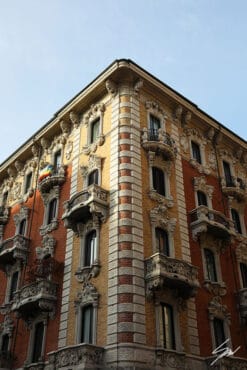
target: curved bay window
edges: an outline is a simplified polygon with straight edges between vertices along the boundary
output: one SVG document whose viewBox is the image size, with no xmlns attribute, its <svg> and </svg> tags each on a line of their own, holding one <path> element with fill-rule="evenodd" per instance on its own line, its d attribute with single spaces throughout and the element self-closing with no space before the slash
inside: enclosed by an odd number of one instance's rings
<svg viewBox="0 0 247 370">
<path fill-rule="evenodd" d="M 206 249 L 205 247 L 204 251 L 205 263 L 206 267 L 206 271 L 207 279 L 213 282 L 216 282 L 217 280 L 217 274 L 216 270 L 215 257 L 213 252 L 209 249 Z"/>
<path fill-rule="evenodd" d="M 90 266 L 94 263 L 96 256 L 96 230 L 94 230 L 87 234 L 85 242 L 84 259 L 84 266 Z"/>
<path fill-rule="evenodd" d="M 88 176 L 88 186 L 89 186 L 93 184 L 99 185 L 99 173 L 98 169 L 96 169 L 92 171 Z"/>
<path fill-rule="evenodd" d="M 157 191 L 159 194 L 164 196 L 166 195 L 165 182 L 165 177 L 164 173 L 160 168 L 156 167 L 152 167 L 152 173 L 153 189 Z"/>
<path fill-rule="evenodd" d="M 156 250 L 165 255 L 168 256 L 170 255 L 169 238 L 167 231 L 157 227 L 156 229 L 155 227 L 155 234 L 156 246 Z"/>
</svg>

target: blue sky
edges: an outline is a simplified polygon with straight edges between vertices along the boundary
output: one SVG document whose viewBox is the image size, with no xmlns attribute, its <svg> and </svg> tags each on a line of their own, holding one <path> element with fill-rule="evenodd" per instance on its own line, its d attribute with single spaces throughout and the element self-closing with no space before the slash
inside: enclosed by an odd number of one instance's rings
<svg viewBox="0 0 247 370">
<path fill-rule="evenodd" d="M 246 128 L 245 115 L 247 76 L 247 2 L 243 0 L 146 0 L 20 0 L 4 1 L 0 0 L 0 93 L 1 127 L 0 164 L 26 140 L 51 118 L 56 111 L 92 80 L 115 59 L 128 57 L 198 105 L 203 110 L 239 135 L 246 139 Z"/>
</svg>

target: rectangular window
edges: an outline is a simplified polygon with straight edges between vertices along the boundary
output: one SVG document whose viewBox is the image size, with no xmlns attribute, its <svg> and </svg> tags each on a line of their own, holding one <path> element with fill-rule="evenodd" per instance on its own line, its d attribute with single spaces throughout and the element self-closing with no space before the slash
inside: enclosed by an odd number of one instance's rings
<svg viewBox="0 0 247 370">
<path fill-rule="evenodd" d="M 165 181 L 164 172 L 160 169 L 156 167 L 152 167 L 152 173 L 153 187 L 157 192 L 158 193 L 164 196 L 165 196 L 166 192 L 165 187 Z"/>
<path fill-rule="evenodd" d="M 150 113 L 150 129 L 149 140 L 153 141 L 157 141 L 158 139 L 158 131 L 160 128 L 160 119 L 151 114 Z"/>
<path fill-rule="evenodd" d="M 1 350 L 1 352 L 6 354 L 8 352 L 9 348 L 9 343 L 10 339 L 8 334 L 4 334 L 2 337 Z"/>
<path fill-rule="evenodd" d="M 87 305 L 89 306 L 82 307 L 81 312 L 82 316 L 81 327 L 81 343 L 92 343 L 93 339 L 93 306 L 91 305 Z"/>
<path fill-rule="evenodd" d="M 206 193 L 204 193 L 201 191 L 197 191 L 197 194 L 198 206 L 205 205 L 203 206 L 207 206 L 207 198 L 205 194 Z"/>
<path fill-rule="evenodd" d="M 163 304 L 161 305 L 162 309 L 162 314 L 163 334 L 163 340 L 164 348 L 169 349 L 175 349 L 175 336 L 174 323 L 173 310 L 172 306 L 171 306 L 167 304 Z"/>
<path fill-rule="evenodd" d="M 99 136 L 100 132 L 100 118 L 96 119 L 96 120 L 92 122 L 91 127 L 91 143 L 95 142 Z"/>
<path fill-rule="evenodd" d="M 223 161 L 223 165 L 224 173 L 225 178 L 226 186 L 231 187 L 235 186 L 234 185 L 232 178 L 230 166 L 228 162 Z"/>
<path fill-rule="evenodd" d="M 19 235 L 23 235 L 24 237 L 26 230 L 26 219 L 22 219 L 24 220 L 21 220 L 19 227 Z"/>
<path fill-rule="evenodd" d="M 57 171 L 61 165 L 61 150 L 59 150 L 55 153 L 54 158 L 54 170 Z"/>
<path fill-rule="evenodd" d="M 168 233 L 164 230 L 160 228 L 155 228 L 156 246 L 156 250 L 163 254 L 167 256 L 169 256 L 170 251 L 169 250 L 169 240 Z"/>
<path fill-rule="evenodd" d="M 241 273 L 242 283 L 243 288 L 247 288 L 247 265 L 244 263 L 240 263 L 240 269 Z"/>
<path fill-rule="evenodd" d="M 222 344 L 226 339 L 224 329 L 224 324 L 223 320 L 216 318 L 215 317 L 213 321 L 214 335 L 216 348 Z"/>
<path fill-rule="evenodd" d="M 215 261 L 214 253 L 210 250 L 208 249 L 204 249 L 205 262 L 207 271 L 207 278 L 211 281 L 215 282 L 217 281 L 217 277 Z"/>
<path fill-rule="evenodd" d="M 25 186 L 24 193 L 26 194 L 29 190 L 31 187 L 32 176 L 32 172 L 31 172 L 27 174 L 25 181 Z"/>
<path fill-rule="evenodd" d="M 242 234 L 242 231 L 240 219 L 238 212 L 234 209 L 231 209 L 231 214 L 234 225 L 235 231 L 238 233 Z"/>
<path fill-rule="evenodd" d="M 95 258 L 96 240 L 96 231 L 94 230 L 88 234 L 86 238 L 85 249 L 85 253 L 84 266 L 91 266 L 94 262 Z"/>
<path fill-rule="evenodd" d="M 192 151 L 192 155 L 193 159 L 194 159 L 199 163 L 201 164 L 202 162 L 201 157 L 200 146 L 196 143 L 192 141 L 191 144 Z"/>
<path fill-rule="evenodd" d="M 17 271 L 15 272 L 14 272 L 11 278 L 9 294 L 9 302 L 13 300 L 15 291 L 17 290 L 18 282 L 19 272 Z"/>
<path fill-rule="evenodd" d="M 48 213 L 47 224 L 49 224 L 56 218 L 57 206 L 57 199 L 55 198 L 51 200 L 48 206 Z"/>
<path fill-rule="evenodd" d="M 35 325 L 34 334 L 34 339 L 33 346 L 32 357 L 31 359 L 32 363 L 38 362 L 41 358 L 42 354 L 43 341 L 44 333 L 44 326 L 43 322 L 40 322 Z"/>
</svg>

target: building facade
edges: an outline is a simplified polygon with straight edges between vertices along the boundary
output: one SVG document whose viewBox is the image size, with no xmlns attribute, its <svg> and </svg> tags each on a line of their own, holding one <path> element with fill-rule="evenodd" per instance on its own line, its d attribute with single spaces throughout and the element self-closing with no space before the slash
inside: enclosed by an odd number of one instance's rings
<svg viewBox="0 0 247 370">
<path fill-rule="evenodd" d="M 102 368 L 166 370 L 247 369 L 247 278 L 246 189 L 247 149 L 246 142 L 202 111 L 194 104 L 131 61 L 116 60 L 89 85 L 56 113 L 54 117 L 0 166 L 0 265 L 1 283 L 0 369 L 98 369 Z M 216 358 L 212 351 L 223 343 L 237 353 L 214 362 Z"/>
</svg>

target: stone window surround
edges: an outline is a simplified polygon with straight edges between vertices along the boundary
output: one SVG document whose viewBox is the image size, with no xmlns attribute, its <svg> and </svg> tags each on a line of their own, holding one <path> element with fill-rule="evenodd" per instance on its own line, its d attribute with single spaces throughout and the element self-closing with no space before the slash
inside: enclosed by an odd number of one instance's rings
<svg viewBox="0 0 247 370">
<path fill-rule="evenodd" d="M 214 327 L 213 323 L 214 317 L 223 321 L 224 331 L 224 332 L 226 339 L 229 339 L 229 346 L 231 347 L 230 323 L 230 314 L 226 306 L 222 304 L 222 302 L 221 297 L 214 297 L 209 303 L 208 308 L 209 318 L 209 322 L 211 335 L 212 345 L 212 349 L 215 349 L 216 347 L 214 332 Z"/>
<path fill-rule="evenodd" d="M 83 146 L 83 151 L 85 154 L 89 154 L 96 151 L 98 146 L 99 146 L 103 145 L 105 138 L 104 140 L 103 129 L 103 120 L 105 108 L 105 104 L 104 103 L 100 103 L 98 104 L 93 104 L 87 114 L 85 114 L 83 121 L 87 128 L 87 140 L 86 145 Z M 93 123 L 97 120 L 98 118 L 99 120 L 99 135 L 96 141 L 92 143 L 91 142 L 91 132 Z"/>
<path fill-rule="evenodd" d="M 236 159 L 232 156 L 233 155 L 226 150 L 222 149 L 220 150 L 219 151 L 219 155 L 221 160 L 220 161 L 220 171 L 223 181 L 225 178 L 225 176 L 223 162 L 224 162 L 228 163 L 230 168 L 231 176 L 234 177 L 236 176 L 235 169 L 235 167 Z"/>
<path fill-rule="evenodd" d="M 0 348 L 2 348 L 2 343 L 4 335 L 8 335 L 9 337 L 8 347 L 8 351 L 10 351 L 11 347 L 11 343 L 14 327 L 13 321 L 10 316 L 6 315 L 4 318 L 4 320 L 0 326 Z"/>
<path fill-rule="evenodd" d="M 238 213 L 240 222 L 241 229 L 242 233 L 238 233 L 235 229 L 235 226 L 234 229 L 237 234 L 237 235 L 241 236 L 245 236 L 246 238 L 246 228 L 244 218 L 244 212 L 240 211 L 239 209 L 235 207 L 231 207 L 230 210 L 230 218 L 233 222 L 232 216 L 231 209 L 233 209 Z"/>
<path fill-rule="evenodd" d="M 43 223 L 41 227 L 40 228 L 40 233 L 42 236 L 55 229 L 58 227 L 58 216 L 59 202 L 60 186 L 58 185 L 50 189 L 51 190 L 47 193 L 42 193 L 42 197 L 44 204 L 45 209 L 44 212 Z M 57 199 L 56 213 L 56 217 L 53 219 L 51 223 L 47 224 L 48 220 L 49 212 L 49 206 L 50 202 L 54 199 Z"/>
<path fill-rule="evenodd" d="M 93 322 L 92 343 L 90 344 L 96 344 L 97 336 L 97 315 L 98 307 L 99 295 L 96 289 L 91 283 L 87 282 L 85 282 L 82 287 L 82 290 L 77 294 L 77 298 L 75 301 L 75 323 L 76 321 L 75 330 L 75 343 L 77 344 L 81 343 L 80 338 L 81 340 L 82 322 L 82 308 L 92 304 L 93 308 Z"/>
<path fill-rule="evenodd" d="M 23 235 L 24 236 L 26 236 L 28 228 L 28 216 L 30 212 L 30 209 L 28 207 L 22 206 L 21 207 L 19 213 L 15 214 L 13 218 L 14 218 L 15 227 L 16 227 L 15 235 L 18 235 L 20 230 L 20 225 L 23 220 L 26 220 L 25 231 Z"/>
<path fill-rule="evenodd" d="M 58 151 L 61 151 L 61 165 L 63 165 L 63 160 L 64 148 L 64 144 L 63 146 L 60 142 L 60 144 L 57 143 L 52 150 L 51 157 L 51 164 L 54 165 L 55 160 L 55 156 Z"/>
<path fill-rule="evenodd" d="M 156 239 L 155 230 L 156 228 L 160 228 L 166 231 L 168 235 L 169 245 L 169 250 L 170 252 L 169 257 L 175 257 L 174 242 L 174 233 L 176 225 L 176 219 L 174 218 L 170 218 L 167 214 L 167 208 L 164 206 L 158 206 L 150 211 L 151 232 L 152 234 L 152 247 L 153 253 L 157 253 L 156 246 Z"/>
<path fill-rule="evenodd" d="M 9 298 L 11 286 L 12 278 L 14 273 L 18 271 L 18 275 L 17 288 L 17 290 L 20 284 L 21 272 L 21 268 L 20 263 L 17 262 L 16 264 L 11 266 L 9 264 L 6 268 L 7 282 L 5 295 L 5 299 L 4 304 L 8 304 L 10 303 Z"/>
<path fill-rule="evenodd" d="M 197 192 L 200 191 L 204 193 L 206 195 L 207 199 L 208 208 L 210 209 L 214 209 L 212 207 L 212 199 L 214 187 L 206 184 L 206 180 L 205 176 L 202 176 L 198 177 L 194 177 L 193 179 L 194 189 L 195 203 L 197 208 L 199 206 L 198 201 Z"/>
<path fill-rule="evenodd" d="M 86 165 L 82 165 L 81 168 L 81 173 L 83 180 L 83 189 L 86 189 L 88 186 L 88 181 L 90 173 L 97 169 L 98 171 L 98 183 L 99 187 L 101 184 L 102 178 L 101 180 L 102 175 L 101 171 L 102 165 L 102 158 L 95 155 L 90 155 L 89 158 L 87 167 Z"/>
<path fill-rule="evenodd" d="M 149 130 L 150 128 L 150 116 L 152 115 L 159 119 L 160 121 L 160 127 L 164 132 L 165 130 L 165 124 L 167 116 L 164 111 L 157 102 L 151 101 L 146 101 L 145 106 L 146 106 L 147 114 L 147 120 Z"/>
<path fill-rule="evenodd" d="M 220 254 L 219 249 L 215 248 L 216 247 L 209 245 L 210 246 L 206 245 L 201 248 L 202 260 L 203 267 L 204 283 L 207 284 L 214 284 L 216 283 L 223 287 L 225 284 L 222 279 L 222 275 L 220 261 Z M 204 249 L 208 249 L 212 251 L 214 255 L 215 261 L 215 266 L 216 270 L 217 280 L 216 282 L 210 281 L 207 275 L 207 269 L 205 257 Z"/>
<path fill-rule="evenodd" d="M 161 332 L 163 328 L 160 327 L 160 323 L 162 322 L 161 308 L 161 304 L 164 303 L 165 304 L 169 304 L 173 309 L 174 331 L 175 339 L 175 350 L 183 352 L 181 340 L 181 336 L 179 320 L 179 310 L 180 310 L 177 299 L 173 297 L 171 292 L 166 292 L 165 294 L 157 295 L 155 298 L 155 311 L 156 333 L 156 346 L 162 348 L 163 346 L 163 333 Z M 164 300 L 163 298 L 164 295 Z"/>
<path fill-rule="evenodd" d="M 240 263 L 243 263 L 247 265 L 247 240 L 244 240 L 237 246 L 236 251 L 236 256 L 238 264 L 239 281 L 240 281 L 241 288 L 245 288 L 243 286 L 241 270 L 240 269 Z"/>
<path fill-rule="evenodd" d="M 44 361 L 45 351 L 45 347 L 47 332 L 47 328 L 48 322 L 47 315 L 42 314 L 27 324 L 30 331 L 29 341 L 27 355 L 25 363 L 25 365 L 30 365 L 32 362 L 32 355 L 34 347 L 35 325 L 42 321 L 44 325 L 44 331 L 42 344 L 41 355 L 41 360 L 39 361 Z"/>
</svg>

